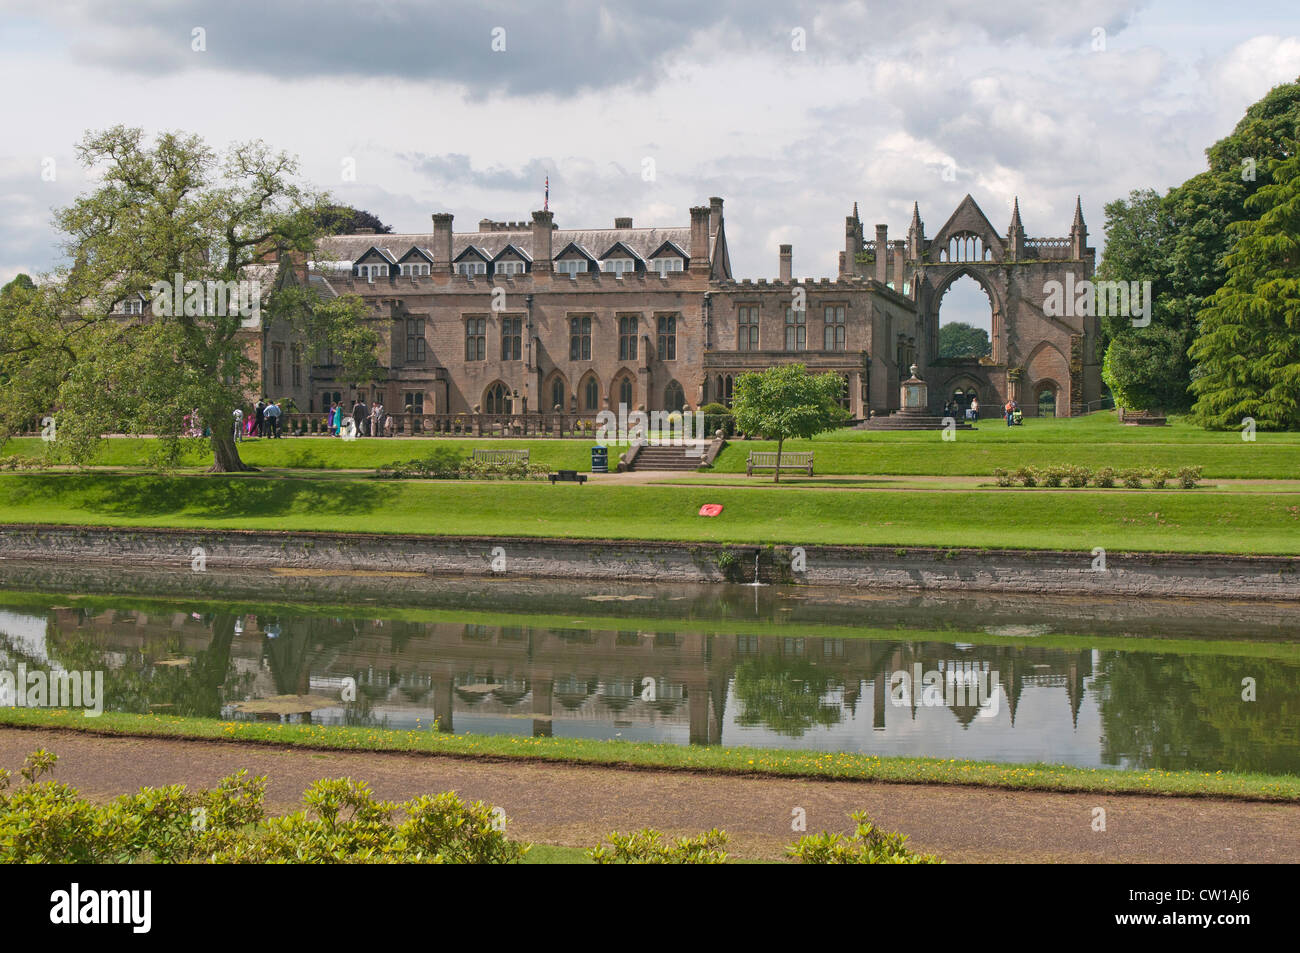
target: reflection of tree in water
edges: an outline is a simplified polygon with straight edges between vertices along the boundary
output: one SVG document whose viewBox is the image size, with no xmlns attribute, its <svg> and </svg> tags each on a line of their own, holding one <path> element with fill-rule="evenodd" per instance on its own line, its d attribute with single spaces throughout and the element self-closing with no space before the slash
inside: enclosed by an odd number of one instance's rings
<svg viewBox="0 0 1300 953">
<path fill-rule="evenodd" d="M 1100 711 L 1104 732 L 1102 759 L 1112 765 L 1128 759 L 1135 767 L 1165 770 L 1229 770 L 1300 774 L 1300 749 L 1295 734 L 1300 718 L 1300 666 L 1271 660 L 1249 660 L 1225 656 L 1191 656 L 1104 652 L 1097 684 L 1101 694 Z M 1257 681 L 1257 701 L 1242 701 L 1242 679 L 1249 677 Z"/>
<path fill-rule="evenodd" d="M 842 716 L 841 706 L 824 702 L 825 695 L 834 687 L 841 687 L 819 668 L 806 661 L 785 659 L 774 656 L 762 656 L 737 663 L 734 678 L 734 693 L 739 706 L 737 723 L 746 727 L 762 726 L 778 733 L 798 738 L 813 727 L 826 727 L 840 723 Z"/>
<path fill-rule="evenodd" d="M 65 638 L 53 622 L 47 646 L 51 660 L 68 670 L 104 672 L 105 710 L 145 714 L 159 709 L 182 716 L 219 717 L 223 700 L 223 690 L 236 691 L 246 687 L 252 676 L 236 676 L 230 656 L 237 616 L 229 614 L 217 614 L 211 620 L 212 640 L 207 647 L 195 653 L 188 665 L 159 665 L 160 660 L 181 655 L 178 641 L 170 639 L 158 646 L 151 645 L 149 652 L 127 652 L 123 665 L 110 667 L 103 661 L 106 651 L 93 636 L 80 635 Z"/>
</svg>

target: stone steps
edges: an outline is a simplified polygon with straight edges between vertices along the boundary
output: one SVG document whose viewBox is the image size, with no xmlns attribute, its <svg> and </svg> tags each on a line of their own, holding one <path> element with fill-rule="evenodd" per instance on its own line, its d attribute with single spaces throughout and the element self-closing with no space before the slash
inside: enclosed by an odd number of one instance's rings
<svg viewBox="0 0 1300 953">
<path fill-rule="evenodd" d="M 640 450 L 630 468 L 631 471 L 675 470 L 680 471 L 693 471 L 701 465 L 703 456 L 687 456 L 688 447 L 663 447 L 647 445 Z"/>
</svg>

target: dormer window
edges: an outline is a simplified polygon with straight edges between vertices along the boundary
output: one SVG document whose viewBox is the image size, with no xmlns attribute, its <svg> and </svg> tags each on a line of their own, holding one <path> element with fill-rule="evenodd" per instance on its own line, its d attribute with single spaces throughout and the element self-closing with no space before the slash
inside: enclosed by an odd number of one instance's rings
<svg viewBox="0 0 1300 953">
<path fill-rule="evenodd" d="M 400 267 L 402 276 L 430 276 L 430 267 L 428 263 L 418 262 L 416 263 L 403 263 Z"/>
<path fill-rule="evenodd" d="M 121 303 L 120 308 L 121 312 L 128 315 L 139 315 L 143 314 L 143 301 L 138 297 L 133 297 L 127 299 Z"/>
<path fill-rule="evenodd" d="M 621 278 L 623 274 L 635 272 L 635 263 L 633 259 L 629 258 L 616 258 L 604 260 L 602 270 L 606 273 L 612 273 Z"/>
<path fill-rule="evenodd" d="M 386 262 L 379 264 L 365 264 L 357 266 L 357 273 L 359 277 L 371 279 L 378 277 L 387 277 L 389 274 L 389 266 Z"/>
<path fill-rule="evenodd" d="M 525 262 L 516 260 L 497 261 L 494 267 L 495 273 L 501 275 L 516 275 L 525 273 Z"/>
<path fill-rule="evenodd" d="M 457 273 L 464 276 L 486 275 L 487 269 L 487 263 L 480 260 L 468 260 L 457 263 Z"/>
<path fill-rule="evenodd" d="M 679 257 L 673 256 L 654 259 L 648 265 L 657 273 L 662 276 L 670 272 L 680 272 L 684 271 L 684 261 Z"/>
<path fill-rule="evenodd" d="M 588 269 L 588 263 L 586 259 L 577 258 L 555 262 L 555 273 L 567 274 L 571 277 L 575 276 L 580 273 L 586 273 Z"/>
</svg>

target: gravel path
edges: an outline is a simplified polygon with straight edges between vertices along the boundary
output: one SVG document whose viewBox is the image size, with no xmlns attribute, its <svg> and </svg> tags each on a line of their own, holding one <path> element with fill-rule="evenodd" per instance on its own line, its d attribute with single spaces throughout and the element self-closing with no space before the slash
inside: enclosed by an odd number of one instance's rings
<svg viewBox="0 0 1300 953">
<path fill-rule="evenodd" d="M 848 812 L 862 808 L 886 828 L 909 834 L 912 847 L 937 853 L 950 862 L 1300 862 L 1300 805 L 1185 798 L 1019 792 L 945 786 L 779 779 L 461 759 L 405 754 L 307 751 L 258 745 L 94 736 L 47 730 L 0 729 L 0 766 L 16 771 L 28 752 L 44 746 L 60 757 L 53 776 L 100 800 L 147 786 L 175 783 L 204 787 L 241 768 L 269 776 L 267 803 L 273 813 L 295 808 L 304 787 L 317 778 L 349 776 L 369 781 L 380 797 L 397 800 L 448 789 L 504 807 L 513 837 L 549 844 L 590 847 L 610 831 L 653 826 L 674 834 L 696 833 L 717 826 L 731 834 L 731 853 L 741 857 L 776 859 L 799 836 L 791 831 L 793 809 L 806 811 L 808 831 L 849 830 Z M 1106 809 L 1106 832 L 1092 831 L 1094 807 Z"/>
</svg>

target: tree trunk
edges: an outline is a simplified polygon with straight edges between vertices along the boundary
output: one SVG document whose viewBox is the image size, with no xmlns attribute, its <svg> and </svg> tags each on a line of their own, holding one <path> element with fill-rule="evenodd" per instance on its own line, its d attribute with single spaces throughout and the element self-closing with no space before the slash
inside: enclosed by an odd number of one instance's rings
<svg viewBox="0 0 1300 953">
<path fill-rule="evenodd" d="M 780 469 L 783 441 L 783 437 L 778 439 L 778 445 L 776 463 L 774 475 L 774 482 L 779 484 Z"/>
<path fill-rule="evenodd" d="M 218 473 L 241 472 L 253 472 L 257 469 L 244 463 L 240 457 L 233 436 L 233 420 L 231 414 L 226 414 L 224 418 L 215 418 L 225 420 L 226 426 L 217 426 L 212 428 L 210 442 L 214 455 L 214 462 L 209 472 Z"/>
</svg>

